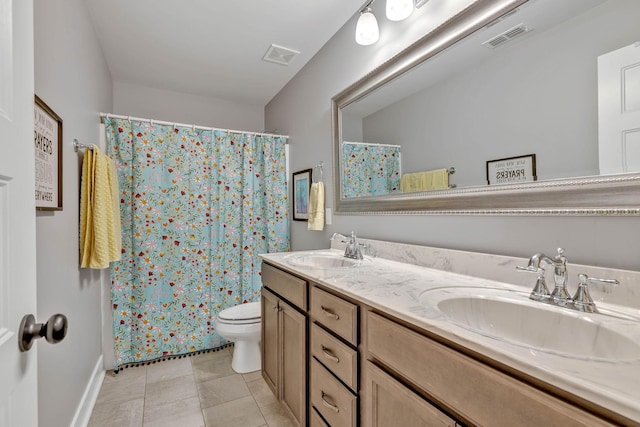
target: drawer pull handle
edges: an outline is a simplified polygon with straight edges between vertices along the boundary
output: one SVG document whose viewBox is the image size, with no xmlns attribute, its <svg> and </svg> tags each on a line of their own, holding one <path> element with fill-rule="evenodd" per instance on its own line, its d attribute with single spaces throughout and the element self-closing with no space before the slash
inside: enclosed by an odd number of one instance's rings
<svg viewBox="0 0 640 427">
<path fill-rule="evenodd" d="M 325 399 L 325 397 L 327 394 L 323 391 L 321 391 L 321 398 L 323 405 L 329 408 L 334 411 L 334 412 L 339 413 L 339 407 L 329 402 Z"/>
<path fill-rule="evenodd" d="M 339 315 L 329 310 L 328 310 L 323 306 L 321 306 L 321 311 L 328 317 L 332 317 L 336 320 L 339 320 Z"/>
<path fill-rule="evenodd" d="M 323 354 L 329 359 L 335 362 L 335 363 L 339 363 L 339 358 L 333 354 L 330 350 L 323 345 L 321 345 L 321 349 Z"/>
</svg>

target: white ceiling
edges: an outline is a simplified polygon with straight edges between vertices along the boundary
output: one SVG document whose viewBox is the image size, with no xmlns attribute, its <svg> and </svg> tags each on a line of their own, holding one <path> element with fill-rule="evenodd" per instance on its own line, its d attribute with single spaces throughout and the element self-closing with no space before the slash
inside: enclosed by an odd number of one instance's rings
<svg viewBox="0 0 640 427">
<path fill-rule="evenodd" d="M 114 81 L 174 91 L 203 95 L 262 106 L 266 105 L 278 92 L 363 5 L 363 0 L 85 0 L 96 32 Z M 263 61 L 262 58 L 272 43 L 301 52 L 288 66 Z"/>
</svg>

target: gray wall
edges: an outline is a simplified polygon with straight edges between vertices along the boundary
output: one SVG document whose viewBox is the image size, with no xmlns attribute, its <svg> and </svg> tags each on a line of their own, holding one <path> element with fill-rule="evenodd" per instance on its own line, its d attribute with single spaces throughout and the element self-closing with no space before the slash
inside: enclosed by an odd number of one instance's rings
<svg viewBox="0 0 640 427">
<path fill-rule="evenodd" d="M 264 131 L 264 107 L 234 102 L 222 99 L 195 95 L 151 88 L 118 82 L 114 82 L 113 101 L 113 113 L 143 118 L 228 129 L 259 132 Z"/>
<path fill-rule="evenodd" d="M 68 334 L 64 341 L 56 345 L 39 341 L 38 373 L 39 415 L 40 423 L 49 427 L 69 426 L 76 412 L 101 355 L 101 286 L 108 273 L 104 271 L 79 270 L 79 246 L 79 179 L 80 157 L 71 149 L 74 137 L 86 144 L 98 143 L 99 120 L 98 112 L 112 110 L 112 85 L 110 75 L 91 25 L 83 0 L 36 0 L 34 4 L 35 46 L 35 91 L 63 120 L 63 210 L 55 212 L 38 212 L 36 221 L 37 249 L 37 305 L 39 321 L 45 321 L 53 313 L 64 313 L 69 319 Z"/>
<path fill-rule="evenodd" d="M 640 218 L 578 217 L 445 216 L 393 215 L 334 216 L 332 225 L 326 226 L 323 232 L 308 231 L 304 222 L 292 222 L 292 245 L 294 250 L 329 247 L 329 236 L 336 231 L 344 234 L 352 230 L 358 235 L 369 238 L 522 257 L 527 257 L 539 251 L 553 254 L 558 246 L 564 247 L 570 262 L 636 270 L 640 264 Z M 291 136 L 291 171 L 309 168 L 323 159 L 328 171 L 332 164 L 330 99 L 346 87 L 450 16 L 466 2 L 437 2 L 431 1 L 405 21 L 393 23 L 384 19 L 384 2 L 374 2 L 373 8 L 379 22 L 381 39 L 372 46 L 358 46 L 354 40 L 356 17 L 352 18 L 265 108 L 266 127 L 277 128 Z M 327 207 L 333 206 L 332 176 L 325 172 Z M 571 286 L 575 285 L 575 277 L 571 277 Z"/>
</svg>

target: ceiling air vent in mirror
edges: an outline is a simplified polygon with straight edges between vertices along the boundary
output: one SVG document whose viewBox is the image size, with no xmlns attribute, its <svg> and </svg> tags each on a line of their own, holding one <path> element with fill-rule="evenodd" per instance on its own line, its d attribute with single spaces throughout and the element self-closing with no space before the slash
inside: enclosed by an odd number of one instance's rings
<svg viewBox="0 0 640 427">
<path fill-rule="evenodd" d="M 268 48 L 268 49 L 264 56 L 263 55 L 263 60 L 272 62 L 277 63 L 283 65 L 289 65 L 295 56 L 301 52 L 295 50 L 273 44 Z"/>
<path fill-rule="evenodd" d="M 482 45 L 492 49 L 502 45 L 528 32 L 533 30 L 533 28 L 530 28 L 523 24 L 519 24 L 492 38 L 484 42 Z"/>
</svg>

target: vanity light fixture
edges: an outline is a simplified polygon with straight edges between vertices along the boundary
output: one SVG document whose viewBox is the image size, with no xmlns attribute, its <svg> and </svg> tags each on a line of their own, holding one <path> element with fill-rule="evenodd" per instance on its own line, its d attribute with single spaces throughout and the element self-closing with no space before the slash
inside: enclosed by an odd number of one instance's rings
<svg viewBox="0 0 640 427">
<path fill-rule="evenodd" d="M 375 16 L 373 13 L 369 3 L 360 13 L 356 27 L 356 34 L 355 38 L 357 43 L 361 45 L 370 45 L 376 42 L 379 38 L 379 33 L 378 24 Z"/>
<path fill-rule="evenodd" d="M 410 16 L 414 9 L 414 0 L 386 0 L 386 16 L 389 20 L 394 21 L 400 21 L 405 19 Z"/>
<path fill-rule="evenodd" d="M 355 38 L 357 43 L 361 45 L 370 45 L 376 42 L 379 38 L 379 31 L 376 18 L 370 6 L 376 0 L 371 0 L 361 11 L 356 26 L 356 34 Z M 430 0 L 386 0 L 386 17 L 392 21 L 400 21 L 409 17 L 415 8 L 420 8 Z"/>
</svg>

